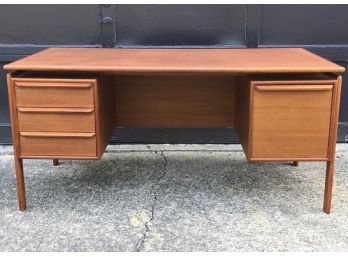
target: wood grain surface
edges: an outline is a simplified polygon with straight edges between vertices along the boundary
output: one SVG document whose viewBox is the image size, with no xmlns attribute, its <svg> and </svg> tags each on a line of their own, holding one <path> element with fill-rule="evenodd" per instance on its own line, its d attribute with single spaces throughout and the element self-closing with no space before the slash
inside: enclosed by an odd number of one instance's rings
<svg viewBox="0 0 348 257">
<path fill-rule="evenodd" d="M 252 131 L 251 143 L 252 147 L 252 158 L 291 158 L 295 160 L 302 158 L 328 158 L 328 149 L 332 98 L 333 94 L 332 89 L 333 85 L 316 85 L 305 84 L 287 85 L 286 81 L 278 83 L 279 85 L 256 84 L 253 88 L 253 102 L 251 127 Z"/>
<path fill-rule="evenodd" d="M 235 76 L 173 76 L 148 75 L 144 76 L 116 76 L 115 81 L 116 95 L 115 93 L 117 127 L 177 128 L 222 128 L 234 126 L 235 100 Z"/>
<path fill-rule="evenodd" d="M 60 155 L 65 156 L 84 156 L 94 158 L 96 157 L 96 138 L 94 133 L 64 133 L 34 132 L 20 132 L 21 152 L 21 157 L 24 158 L 27 156 L 46 156 L 46 158 L 52 156 L 52 158 Z"/>
<path fill-rule="evenodd" d="M 15 90 L 17 101 L 17 106 L 20 107 L 79 107 L 92 108 L 94 107 L 93 96 L 93 90 L 92 86 L 95 80 L 91 80 L 87 83 L 84 79 L 80 84 L 79 80 L 75 80 L 74 83 L 69 80 L 52 81 L 51 79 L 28 79 L 24 81 L 26 79 L 15 79 Z"/>
<path fill-rule="evenodd" d="M 192 72 L 215 73 L 298 73 L 312 72 L 316 73 L 325 72 L 344 72 L 344 68 L 340 66 L 301 48 L 237 49 L 125 49 L 57 48 L 50 48 L 4 66 L 4 70 L 50 71 L 80 71 L 111 73 L 162 73 L 169 72 L 188 73 Z"/>
<path fill-rule="evenodd" d="M 34 131 L 43 132 L 95 132 L 95 115 L 93 109 L 86 109 L 73 108 L 69 109 L 59 108 L 18 108 L 18 112 L 19 130 L 21 131 L 36 132 Z"/>
</svg>

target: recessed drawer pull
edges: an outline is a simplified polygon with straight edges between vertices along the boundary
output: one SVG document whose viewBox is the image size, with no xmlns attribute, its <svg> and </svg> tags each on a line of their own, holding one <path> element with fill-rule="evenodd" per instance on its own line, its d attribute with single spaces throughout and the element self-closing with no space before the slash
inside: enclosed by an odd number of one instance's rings
<svg viewBox="0 0 348 257">
<path fill-rule="evenodd" d="M 17 107 L 18 111 L 24 113 L 65 113 L 91 113 L 95 110 L 92 108 L 33 108 Z"/>
<path fill-rule="evenodd" d="M 260 91 L 323 91 L 332 90 L 333 86 L 334 85 L 288 85 L 282 86 L 284 85 L 256 85 L 255 88 Z"/>
<path fill-rule="evenodd" d="M 82 82 L 76 83 L 71 83 L 63 82 L 65 83 L 55 82 L 49 82 L 45 81 L 44 83 L 42 82 L 28 82 L 16 81 L 15 84 L 16 86 L 21 87 L 32 87 L 55 88 L 62 88 L 60 87 L 69 88 L 79 88 L 83 89 L 85 88 L 89 88 L 93 86 L 93 83 L 85 82 L 87 83 L 80 83 Z"/>
<path fill-rule="evenodd" d="M 95 133 L 66 133 L 48 132 L 20 132 L 20 135 L 24 137 L 53 137 L 62 138 L 66 137 L 75 138 L 91 138 L 95 136 Z"/>
</svg>

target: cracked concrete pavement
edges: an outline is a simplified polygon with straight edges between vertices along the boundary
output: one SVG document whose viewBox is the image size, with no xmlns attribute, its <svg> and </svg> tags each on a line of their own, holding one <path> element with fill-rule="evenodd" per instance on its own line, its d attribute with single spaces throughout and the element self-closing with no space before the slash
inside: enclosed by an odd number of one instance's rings
<svg viewBox="0 0 348 257">
<path fill-rule="evenodd" d="M 161 150 L 161 156 L 162 156 L 164 160 L 164 164 L 162 169 L 161 169 L 159 177 L 157 179 L 156 183 L 151 186 L 153 195 L 153 202 L 151 207 L 151 211 L 150 218 L 145 222 L 144 227 L 143 237 L 141 239 L 138 245 L 136 250 L 139 251 L 143 250 L 144 246 L 148 233 L 150 233 L 149 223 L 150 223 L 153 221 L 154 217 L 155 214 L 154 214 L 156 206 L 157 200 L 157 193 L 159 188 L 158 184 L 163 177 L 165 176 L 166 172 L 167 164 L 168 162 L 166 157 L 164 154 L 163 150 Z"/>
<path fill-rule="evenodd" d="M 12 147 L 0 146 L 0 251 L 348 251 L 348 179 L 347 175 L 348 153 L 348 144 L 340 144 L 337 148 L 336 172 L 335 176 L 332 214 L 328 215 L 322 212 L 325 166 L 322 162 L 300 163 L 298 168 L 285 163 L 264 163 L 248 164 L 239 145 L 111 145 L 100 161 L 71 161 L 63 160 L 59 166 L 53 167 L 50 160 L 24 160 L 28 207 L 27 212 L 18 212 L 17 206 Z"/>
</svg>

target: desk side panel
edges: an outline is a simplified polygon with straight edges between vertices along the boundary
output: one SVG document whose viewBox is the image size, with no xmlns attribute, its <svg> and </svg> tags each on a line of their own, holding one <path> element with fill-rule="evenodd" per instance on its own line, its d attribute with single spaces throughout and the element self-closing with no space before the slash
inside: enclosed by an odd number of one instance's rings
<svg viewBox="0 0 348 257">
<path fill-rule="evenodd" d="M 235 126 L 238 137 L 245 153 L 248 159 L 250 155 L 249 151 L 249 147 L 250 115 L 250 89 L 249 80 L 245 76 L 237 77 L 236 98 L 236 107 Z"/>
<path fill-rule="evenodd" d="M 96 126 L 98 138 L 97 147 L 97 155 L 100 159 L 105 150 L 113 134 L 114 129 L 116 126 L 116 116 L 115 97 L 114 76 L 100 76 L 98 79 L 98 84 L 96 90 L 97 91 L 96 104 L 98 111 Z"/>
</svg>

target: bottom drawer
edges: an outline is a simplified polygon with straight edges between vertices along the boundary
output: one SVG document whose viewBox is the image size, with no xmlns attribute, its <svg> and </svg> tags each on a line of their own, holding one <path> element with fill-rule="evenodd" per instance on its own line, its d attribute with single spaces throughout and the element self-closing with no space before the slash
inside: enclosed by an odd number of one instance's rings
<svg viewBox="0 0 348 257">
<path fill-rule="evenodd" d="M 21 157 L 65 157 L 87 157 L 96 158 L 96 140 L 95 133 L 54 133 L 46 132 L 48 133 L 36 132 L 21 132 L 20 135 L 21 153 Z"/>
</svg>

